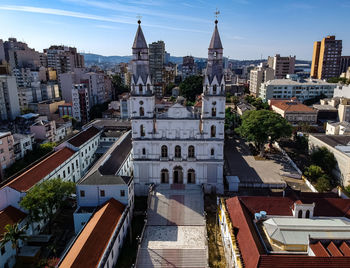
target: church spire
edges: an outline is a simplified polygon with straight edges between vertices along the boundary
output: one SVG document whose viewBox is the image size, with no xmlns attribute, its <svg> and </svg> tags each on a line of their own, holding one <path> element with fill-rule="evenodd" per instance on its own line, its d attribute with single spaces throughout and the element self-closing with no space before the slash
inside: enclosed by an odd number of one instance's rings
<svg viewBox="0 0 350 268">
<path fill-rule="evenodd" d="M 139 24 L 135 37 L 134 42 L 132 48 L 135 49 L 141 49 L 148 48 L 143 32 L 140 23 L 141 25 L 141 20 L 138 20 L 138 24 Z"/>
<path fill-rule="evenodd" d="M 220 37 L 218 30 L 217 23 L 218 25 L 218 20 L 215 20 L 215 26 L 213 34 L 210 42 L 209 49 L 223 49 Z"/>
</svg>

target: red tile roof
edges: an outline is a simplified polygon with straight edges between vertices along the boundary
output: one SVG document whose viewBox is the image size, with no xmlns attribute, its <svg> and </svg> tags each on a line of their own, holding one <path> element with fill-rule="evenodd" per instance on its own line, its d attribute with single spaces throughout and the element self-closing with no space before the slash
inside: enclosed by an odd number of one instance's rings
<svg viewBox="0 0 350 268">
<path fill-rule="evenodd" d="M 90 219 L 60 263 L 59 267 L 73 267 L 77 268 L 79 267 L 83 268 L 88 267 L 97 267 L 99 262 L 100 261 L 115 230 L 124 211 L 125 207 L 122 203 L 112 198 L 103 205 Z"/>
<path fill-rule="evenodd" d="M 28 170 L 23 173 L 7 184 L 3 187 L 7 186 L 21 192 L 25 192 L 35 185 L 53 171 L 60 165 L 70 158 L 75 152 L 67 147 L 65 147 L 57 151 L 46 158 Z"/>
<path fill-rule="evenodd" d="M 87 129 L 81 132 L 69 140 L 67 141 L 71 144 L 76 147 L 79 147 L 92 138 L 97 135 L 100 131 L 96 127 L 92 126 Z"/>
<path fill-rule="evenodd" d="M 13 224 L 21 222 L 27 215 L 23 212 L 16 208 L 11 206 L 8 206 L 8 207 L 0 211 L 0 238 L 4 235 L 5 231 L 5 226 L 8 224 Z"/>
<path fill-rule="evenodd" d="M 317 111 L 301 103 L 295 101 L 287 100 L 275 100 L 272 102 L 270 102 L 272 107 L 273 106 L 274 106 L 286 112 L 305 112 L 316 113 Z"/>
<path fill-rule="evenodd" d="M 344 255 L 342 254 L 334 243 L 333 241 L 331 242 L 330 242 L 327 248 L 328 252 L 332 255 L 331 256 L 339 257 Z"/>
<path fill-rule="evenodd" d="M 310 244 L 311 251 L 312 250 L 315 255 L 315 256 L 320 257 L 328 257 L 330 256 L 328 252 L 324 247 L 320 241 L 316 242 L 318 243 Z"/>
<path fill-rule="evenodd" d="M 268 254 L 265 250 L 256 230 L 253 224 L 254 213 L 261 211 L 266 211 L 268 215 L 272 215 L 291 216 L 294 202 L 300 199 L 301 202 L 306 204 L 315 203 L 314 216 L 325 216 L 346 217 L 350 218 L 350 200 L 335 198 L 318 198 L 313 195 L 307 197 L 234 197 L 226 200 L 226 205 L 237 239 L 238 245 L 243 261 L 245 267 L 273 268 L 274 267 L 292 268 L 301 267 L 350 267 L 350 257 L 314 257 L 302 255 L 282 255 Z"/>
<path fill-rule="evenodd" d="M 344 241 L 344 243 L 343 241 L 339 248 L 344 256 L 350 256 L 350 248 L 347 242 Z"/>
</svg>

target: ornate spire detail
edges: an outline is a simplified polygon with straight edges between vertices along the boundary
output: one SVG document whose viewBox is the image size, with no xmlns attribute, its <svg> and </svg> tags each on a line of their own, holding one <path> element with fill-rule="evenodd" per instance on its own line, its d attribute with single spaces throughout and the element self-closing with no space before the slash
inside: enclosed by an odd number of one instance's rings
<svg viewBox="0 0 350 268">
<path fill-rule="evenodd" d="M 209 49 L 223 49 L 222 42 L 221 44 L 221 39 L 219 34 L 217 25 L 218 21 L 216 18 L 215 22 L 215 26 L 213 34 L 210 42 Z"/>
<path fill-rule="evenodd" d="M 134 41 L 132 48 L 135 49 L 139 49 L 148 48 L 143 32 L 140 23 L 141 25 L 141 21 L 139 18 L 138 22 L 139 26 L 138 27 Z"/>
</svg>

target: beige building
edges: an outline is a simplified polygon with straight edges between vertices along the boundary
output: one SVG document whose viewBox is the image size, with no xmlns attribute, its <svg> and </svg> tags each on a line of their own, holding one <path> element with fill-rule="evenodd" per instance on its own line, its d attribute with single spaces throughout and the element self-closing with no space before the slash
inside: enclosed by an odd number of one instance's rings
<svg viewBox="0 0 350 268">
<path fill-rule="evenodd" d="M 15 77 L 14 76 L 4 75 L 0 75 L 0 119 L 3 120 L 13 120 L 18 116 L 20 115 L 20 110 L 19 101 L 18 90 Z"/>
<path fill-rule="evenodd" d="M 350 80 L 350 67 L 348 67 L 345 73 L 344 71 L 340 76 L 341 78 L 345 78 Z"/>
<path fill-rule="evenodd" d="M 30 132 L 34 134 L 34 138 L 37 140 L 47 141 L 50 142 L 55 142 L 56 140 L 56 136 L 55 138 L 56 132 L 56 122 L 54 121 L 49 121 L 42 120 L 38 121 L 31 126 L 30 127 Z"/>
<path fill-rule="evenodd" d="M 1 170 L 3 170 L 10 166 L 15 162 L 14 145 L 14 140 L 12 135 L 11 132 L 1 132 L 0 135 L 0 158 Z"/>
<path fill-rule="evenodd" d="M 261 84 L 261 83 L 269 81 L 274 79 L 274 71 L 273 69 L 268 67 L 266 63 L 261 63 L 259 66 L 254 69 L 250 71 L 250 85 L 249 87 L 250 93 L 256 97 L 259 96 L 259 91 Z"/>
<path fill-rule="evenodd" d="M 326 79 L 334 77 L 338 77 L 340 74 L 340 67 L 342 48 L 342 40 L 336 40 L 334 36 L 327 36 L 321 41 L 316 41 L 314 44 L 311 72 L 310 77 L 320 79 Z"/>
<path fill-rule="evenodd" d="M 51 120 L 58 117 L 59 116 L 55 113 L 58 111 L 58 106 L 61 105 L 65 104 L 65 101 L 63 100 L 59 101 L 43 101 L 39 103 L 38 102 L 37 108 L 38 106 L 38 112 L 40 115 L 44 115 L 48 117 L 49 120 Z"/>
<path fill-rule="evenodd" d="M 338 120 L 341 122 L 345 122 L 343 121 L 350 122 L 350 98 L 338 97 L 334 97 L 331 99 L 323 99 L 320 101 L 321 105 L 329 105 L 336 108 L 338 112 Z"/>
<path fill-rule="evenodd" d="M 281 57 L 280 54 L 277 54 L 273 57 L 269 56 L 268 59 L 268 66 L 273 69 L 275 73 L 274 74 L 276 79 L 279 79 L 286 78 L 287 74 L 294 74 L 296 56 Z"/>
<path fill-rule="evenodd" d="M 335 158 L 337 162 L 337 166 L 333 171 L 333 175 L 337 178 L 342 185 L 346 186 L 350 184 L 350 144 L 349 146 L 350 139 L 350 135 L 337 135 L 315 134 L 309 134 L 309 151 L 311 152 L 317 148 L 322 147 L 326 147 L 329 151 L 333 153 Z"/>
<path fill-rule="evenodd" d="M 279 114 L 284 118 L 291 123 L 296 125 L 300 123 L 316 124 L 317 120 L 317 110 L 316 110 L 305 105 L 293 99 L 289 100 L 270 100 L 269 103 L 273 111 Z"/>
</svg>

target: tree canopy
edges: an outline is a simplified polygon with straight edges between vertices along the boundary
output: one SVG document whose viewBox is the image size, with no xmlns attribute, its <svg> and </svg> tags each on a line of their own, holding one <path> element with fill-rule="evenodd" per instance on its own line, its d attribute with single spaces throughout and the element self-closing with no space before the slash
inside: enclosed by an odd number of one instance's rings
<svg viewBox="0 0 350 268">
<path fill-rule="evenodd" d="M 24 240 L 26 237 L 25 232 L 25 228 L 23 228 L 21 229 L 18 224 L 19 223 L 16 223 L 12 225 L 11 224 L 7 224 L 5 227 L 5 232 L 0 242 L 0 247 L 3 247 L 6 243 L 11 242 L 11 244 L 12 248 L 16 250 L 16 256 L 18 255 L 19 249 L 19 242 L 20 240 Z"/>
<path fill-rule="evenodd" d="M 112 76 L 112 86 L 114 98 L 115 100 L 117 97 L 117 96 L 125 92 L 129 92 L 129 87 L 124 84 L 120 75 L 116 74 Z"/>
<path fill-rule="evenodd" d="M 319 166 L 322 167 L 325 172 L 329 175 L 333 174 L 332 173 L 332 171 L 335 167 L 337 163 L 333 153 L 329 151 L 326 147 L 322 147 L 315 149 L 311 154 L 311 159 L 314 164 Z"/>
<path fill-rule="evenodd" d="M 59 178 L 56 178 L 48 180 L 36 185 L 28 191 L 26 195 L 20 202 L 20 206 L 29 212 L 29 217 L 31 222 L 36 222 L 45 219 L 49 219 L 49 232 L 51 232 L 51 221 L 57 209 L 59 209 L 63 203 L 71 194 L 75 192 L 75 185 L 73 182 L 65 181 Z"/>
<path fill-rule="evenodd" d="M 255 98 L 254 96 L 250 95 L 246 95 L 244 100 L 253 106 L 258 110 L 262 110 L 263 109 L 268 110 L 269 108 L 269 106 L 267 102 L 265 102 L 260 98 Z"/>
<path fill-rule="evenodd" d="M 197 95 L 200 95 L 203 91 L 203 80 L 202 76 L 189 76 L 182 82 L 181 82 L 179 86 L 180 90 L 180 94 L 188 100 L 192 102 L 194 102 Z"/>
<path fill-rule="evenodd" d="M 269 142 L 271 143 L 283 137 L 290 137 L 292 133 L 292 127 L 289 122 L 282 117 L 278 114 L 272 111 L 268 110 L 255 110 L 246 112 L 242 117 L 242 124 L 236 130 L 241 136 L 254 143 L 257 149 L 260 150 L 260 154 L 263 155 L 264 151 L 264 145 Z"/>
</svg>

